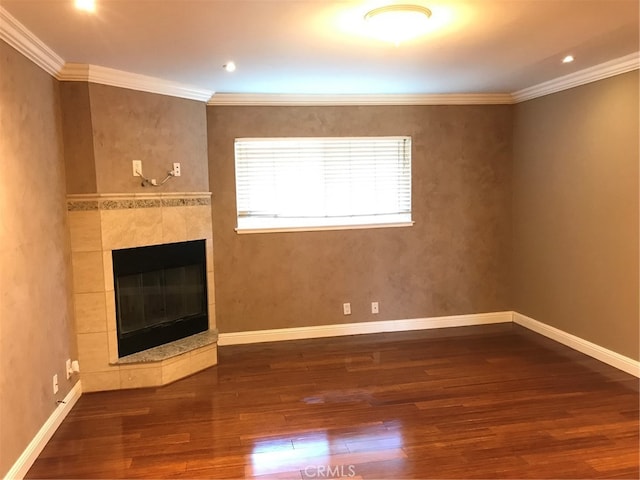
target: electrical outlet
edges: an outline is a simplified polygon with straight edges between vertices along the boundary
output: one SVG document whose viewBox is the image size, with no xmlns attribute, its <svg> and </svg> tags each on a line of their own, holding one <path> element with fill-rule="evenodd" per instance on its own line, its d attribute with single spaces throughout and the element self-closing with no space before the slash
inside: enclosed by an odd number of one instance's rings
<svg viewBox="0 0 640 480">
<path fill-rule="evenodd" d="M 59 387 L 58 382 L 58 378 L 57 374 L 55 374 L 52 379 L 53 393 L 54 395 L 58 393 Z"/>
<path fill-rule="evenodd" d="M 73 374 L 72 365 L 71 359 L 67 359 L 65 364 L 66 370 L 66 376 L 67 380 L 70 379 L 71 375 Z"/>
<path fill-rule="evenodd" d="M 374 314 L 378 314 L 379 312 L 379 306 L 378 302 L 372 302 L 371 305 L 371 313 Z"/>
<path fill-rule="evenodd" d="M 175 177 L 177 177 L 181 176 L 181 164 L 177 162 L 173 163 L 173 173 Z"/>
<path fill-rule="evenodd" d="M 142 161 L 140 160 L 133 160 L 132 162 L 132 166 L 133 176 L 141 176 L 142 170 Z"/>
<path fill-rule="evenodd" d="M 350 303 L 344 303 L 343 306 L 343 314 L 346 315 L 350 315 L 351 313 L 351 308 Z"/>
</svg>

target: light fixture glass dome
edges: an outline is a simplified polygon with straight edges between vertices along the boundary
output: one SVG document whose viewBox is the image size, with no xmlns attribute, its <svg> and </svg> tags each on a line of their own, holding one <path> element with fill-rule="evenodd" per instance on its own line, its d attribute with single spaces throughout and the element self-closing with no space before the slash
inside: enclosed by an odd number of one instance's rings
<svg viewBox="0 0 640 480">
<path fill-rule="evenodd" d="M 371 10 L 364 17 L 370 30 L 371 35 L 382 40 L 392 42 L 397 45 L 405 41 L 415 38 L 424 34 L 428 29 L 428 22 L 432 13 L 428 8 L 416 5 L 390 5 Z"/>
<path fill-rule="evenodd" d="M 75 0 L 75 7 L 79 10 L 91 12 L 95 12 L 95 1 L 93 0 Z"/>
</svg>

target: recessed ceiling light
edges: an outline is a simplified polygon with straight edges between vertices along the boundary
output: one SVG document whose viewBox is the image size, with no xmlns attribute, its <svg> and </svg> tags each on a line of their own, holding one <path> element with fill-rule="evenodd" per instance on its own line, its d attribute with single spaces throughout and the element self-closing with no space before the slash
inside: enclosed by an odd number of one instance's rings
<svg viewBox="0 0 640 480">
<path fill-rule="evenodd" d="M 574 57 L 571 55 L 567 55 L 567 56 L 563 58 L 562 63 L 570 63 L 574 61 Z"/>
<path fill-rule="evenodd" d="M 365 20 L 370 28 L 371 35 L 377 38 L 397 44 L 415 38 L 427 32 L 429 19 L 433 13 L 428 8 L 416 5 L 390 5 L 371 10 L 364 16 Z"/>
<path fill-rule="evenodd" d="M 95 1 L 93 0 L 75 0 L 75 7 L 79 10 L 91 12 L 95 12 Z"/>
<path fill-rule="evenodd" d="M 230 61 L 226 63 L 223 67 L 227 72 L 233 72 L 236 70 L 236 66 L 234 62 L 232 61 Z"/>
</svg>

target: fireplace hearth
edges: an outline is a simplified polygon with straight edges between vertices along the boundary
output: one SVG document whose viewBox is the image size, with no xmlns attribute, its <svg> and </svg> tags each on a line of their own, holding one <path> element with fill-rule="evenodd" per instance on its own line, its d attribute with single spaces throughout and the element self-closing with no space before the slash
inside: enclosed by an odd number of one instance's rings
<svg viewBox="0 0 640 480">
<path fill-rule="evenodd" d="M 206 264 L 205 240 L 191 241 L 117 250 L 113 251 L 114 285 L 118 339 L 118 355 L 122 357 L 208 330 Z"/>
</svg>

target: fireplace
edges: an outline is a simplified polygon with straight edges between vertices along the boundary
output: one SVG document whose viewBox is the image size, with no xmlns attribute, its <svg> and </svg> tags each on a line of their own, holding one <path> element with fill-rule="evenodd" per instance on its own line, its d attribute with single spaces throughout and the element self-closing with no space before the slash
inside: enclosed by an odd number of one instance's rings
<svg viewBox="0 0 640 480">
<path fill-rule="evenodd" d="M 118 356 L 122 357 L 206 331 L 208 327 L 206 253 L 205 240 L 190 241 L 116 250 L 112 252 L 117 325 Z"/>
<path fill-rule="evenodd" d="M 217 364 L 217 334 L 215 312 L 215 280 L 210 198 L 210 192 L 142 193 L 140 194 L 75 194 L 66 196 L 72 255 L 74 311 L 78 354 L 81 370 L 82 390 L 88 392 L 159 386 L 165 385 Z M 159 339 L 170 343 L 151 348 L 161 334 L 173 330 L 166 325 L 162 329 L 144 315 L 134 315 L 133 327 L 122 326 L 117 312 L 147 310 L 145 303 L 139 299 L 140 289 L 144 299 L 145 284 L 152 284 L 149 306 L 166 305 L 161 313 L 161 324 L 173 313 L 171 322 L 178 330 L 178 336 L 189 335 L 176 341 L 169 341 L 170 336 Z M 182 289 L 183 302 L 176 307 L 174 297 L 176 278 L 200 285 Z M 152 333 L 153 342 L 143 345 L 126 345 L 135 333 Z M 127 256 L 127 250 L 137 253 L 151 252 L 141 266 Z M 127 295 L 116 302 L 116 291 L 128 290 Z M 126 354 L 141 348 L 145 349 L 131 355 Z M 121 332 L 123 337 L 121 346 L 118 337 Z M 205 251 L 203 268 L 202 244 Z M 202 333 L 188 334 L 203 329 Z M 114 254 L 117 259 L 114 271 Z M 157 251 L 156 246 L 166 246 Z"/>
</svg>

